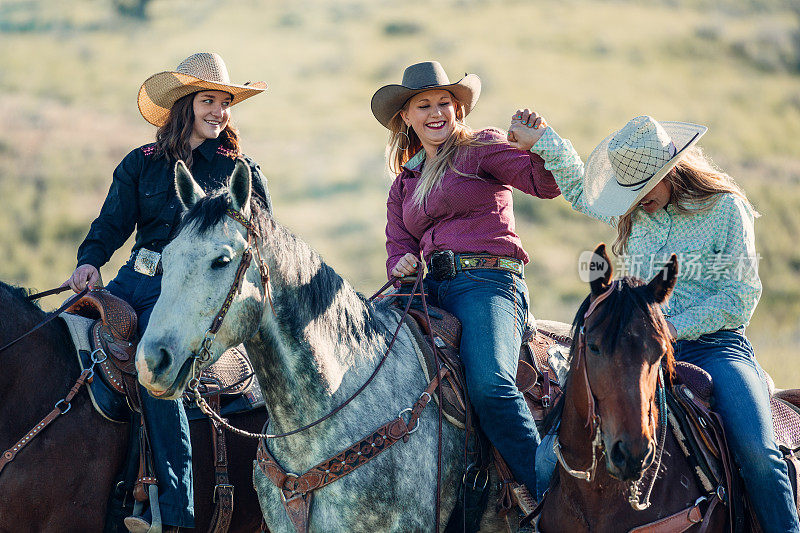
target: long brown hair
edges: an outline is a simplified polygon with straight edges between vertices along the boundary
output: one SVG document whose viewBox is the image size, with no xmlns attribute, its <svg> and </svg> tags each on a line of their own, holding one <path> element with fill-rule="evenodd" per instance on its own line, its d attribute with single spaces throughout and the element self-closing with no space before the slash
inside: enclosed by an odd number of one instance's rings
<svg viewBox="0 0 800 533">
<path fill-rule="evenodd" d="M 179 98 L 173 105 L 166 122 L 157 130 L 154 154 L 158 157 L 163 157 L 172 161 L 183 160 L 190 169 L 192 165 L 192 152 L 190 140 L 193 129 L 195 117 L 193 105 L 196 92 Z M 241 153 L 238 131 L 234 128 L 229 120 L 227 125 L 220 134 L 221 146 L 230 151 L 233 158 L 238 157 Z"/>
<path fill-rule="evenodd" d="M 747 198 L 745 192 L 728 174 L 717 168 L 713 164 L 705 155 L 700 147 L 695 146 L 687 151 L 677 164 L 664 178 L 671 186 L 671 193 L 669 203 L 673 204 L 677 212 L 684 214 L 703 213 L 713 208 L 720 194 L 730 193 L 740 197 L 753 212 L 754 216 L 760 216 Z M 635 206 L 630 212 L 622 216 L 617 224 L 617 237 L 612 247 L 613 252 L 618 255 L 625 254 L 627 250 L 627 242 L 631 232 L 633 223 L 632 219 L 634 214 L 639 207 Z"/>
<path fill-rule="evenodd" d="M 421 173 L 421 177 L 413 196 L 414 202 L 417 206 L 423 206 L 428 195 L 440 182 L 445 169 L 449 168 L 461 175 L 466 175 L 455 167 L 454 160 L 458 148 L 464 146 L 475 146 L 485 144 L 477 140 L 477 132 L 463 122 L 464 114 L 464 108 L 456 98 L 451 94 L 456 120 L 454 130 L 448 138 L 440 147 L 436 155 L 427 161 Z M 390 133 L 387 149 L 387 156 L 390 170 L 397 176 L 402 170 L 402 166 L 408 162 L 419 150 L 423 149 L 421 141 L 413 129 L 405 124 L 401 115 L 402 110 L 407 112 L 412 96 L 390 120 L 388 126 Z"/>
</svg>

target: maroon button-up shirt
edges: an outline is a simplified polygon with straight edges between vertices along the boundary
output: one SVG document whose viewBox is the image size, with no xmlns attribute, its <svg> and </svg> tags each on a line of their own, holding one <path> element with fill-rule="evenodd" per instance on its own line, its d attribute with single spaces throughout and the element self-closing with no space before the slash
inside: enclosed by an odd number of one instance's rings
<svg viewBox="0 0 800 533">
<path fill-rule="evenodd" d="M 478 132 L 477 139 L 486 145 L 462 147 L 455 153 L 454 164 L 465 177 L 448 168 L 445 172 L 439 185 L 430 192 L 423 208 L 414 205 L 413 194 L 419 181 L 424 160 L 424 149 L 408 162 L 392 184 L 387 203 L 386 247 L 388 256 L 386 264 L 389 275 L 400 258 L 407 253 L 418 255 L 421 249 L 427 262 L 433 252 L 448 249 L 458 253 L 484 253 L 515 258 L 527 263 L 529 259 L 515 230 L 512 195 L 512 187 L 541 198 L 555 198 L 561 193 L 551 173 L 545 169 L 543 159 L 537 155 L 511 147 L 507 142 L 504 134 L 497 129 L 486 129 Z"/>
</svg>

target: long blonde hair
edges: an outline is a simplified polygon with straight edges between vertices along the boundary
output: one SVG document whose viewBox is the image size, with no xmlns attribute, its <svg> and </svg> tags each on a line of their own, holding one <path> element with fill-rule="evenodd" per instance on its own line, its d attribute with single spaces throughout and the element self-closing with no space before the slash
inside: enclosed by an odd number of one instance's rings
<svg viewBox="0 0 800 533">
<path fill-rule="evenodd" d="M 673 204 L 677 212 L 685 214 L 700 213 L 705 212 L 713 208 L 720 194 L 730 193 L 740 197 L 753 212 L 755 217 L 760 216 L 749 201 L 744 191 L 728 174 L 717 168 L 713 164 L 705 155 L 700 147 L 695 146 L 687 151 L 677 164 L 663 179 L 669 182 L 672 190 L 669 203 Z M 637 205 L 633 210 L 621 217 L 617 225 L 617 237 L 612 247 L 613 252 L 618 255 L 625 254 L 627 250 L 627 242 L 631 232 L 633 223 L 632 219 L 634 214 L 639 207 Z"/>
<path fill-rule="evenodd" d="M 413 194 L 414 203 L 419 207 L 423 205 L 431 191 L 440 184 L 444 171 L 449 168 L 461 175 L 467 175 L 456 168 L 454 161 L 458 148 L 464 146 L 476 146 L 484 144 L 477 140 L 477 132 L 463 122 L 464 108 L 451 93 L 452 99 L 456 114 L 455 128 L 446 141 L 442 144 L 434 157 L 427 160 L 423 168 L 419 182 Z M 401 111 L 407 111 L 411 100 L 411 97 L 404 105 L 389 121 L 388 128 L 390 132 L 387 148 L 387 156 L 390 171 L 397 175 L 402 171 L 402 166 L 408 162 L 419 150 L 423 149 L 421 141 L 413 129 L 405 124 L 401 115 Z"/>
</svg>

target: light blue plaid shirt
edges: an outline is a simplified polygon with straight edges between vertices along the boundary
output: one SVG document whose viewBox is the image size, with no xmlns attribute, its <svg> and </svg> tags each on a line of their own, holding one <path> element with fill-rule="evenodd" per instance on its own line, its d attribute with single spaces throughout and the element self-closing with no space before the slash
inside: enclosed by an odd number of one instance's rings
<svg viewBox="0 0 800 533">
<path fill-rule="evenodd" d="M 678 255 L 680 275 L 672 295 L 663 306 L 664 313 L 677 330 L 678 339 L 696 339 L 702 334 L 745 326 L 749 321 L 760 298 L 762 287 L 758 274 L 758 258 L 754 238 L 754 213 L 747 203 L 735 194 L 719 194 L 710 210 L 689 214 L 679 213 L 671 203 L 652 215 L 637 207 L 633 214 L 632 228 L 627 245 L 627 254 L 620 258 L 629 274 L 648 280 L 654 277 L 673 252 Z M 549 126 L 531 150 L 545 159 L 545 168 L 552 172 L 564 196 L 576 210 L 616 227 L 616 218 L 600 216 L 589 209 L 583 197 L 583 163 L 569 140 L 563 139 Z"/>
</svg>

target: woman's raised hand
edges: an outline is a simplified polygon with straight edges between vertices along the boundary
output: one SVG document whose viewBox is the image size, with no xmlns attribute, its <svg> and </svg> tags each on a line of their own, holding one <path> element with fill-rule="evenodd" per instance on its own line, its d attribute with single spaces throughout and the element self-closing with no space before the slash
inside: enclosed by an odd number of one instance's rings
<svg viewBox="0 0 800 533">
<path fill-rule="evenodd" d="M 406 253 L 397 263 L 394 267 L 391 272 L 393 276 L 401 278 L 407 275 L 412 275 L 416 273 L 418 269 L 419 258 L 411 253 Z"/>
<path fill-rule="evenodd" d="M 72 290 L 77 293 L 81 291 L 87 285 L 91 288 L 97 285 L 102 285 L 102 283 L 99 271 L 92 265 L 85 264 L 77 267 L 69 279 L 62 283 L 62 287 L 69 285 Z"/>
<path fill-rule="evenodd" d="M 508 141 L 511 146 L 528 151 L 534 145 L 543 134 L 547 124 L 543 117 L 537 113 L 526 108 L 523 110 L 518 110 L 512 117 L 511 124 L 508 130 Z"/>
</svg>

